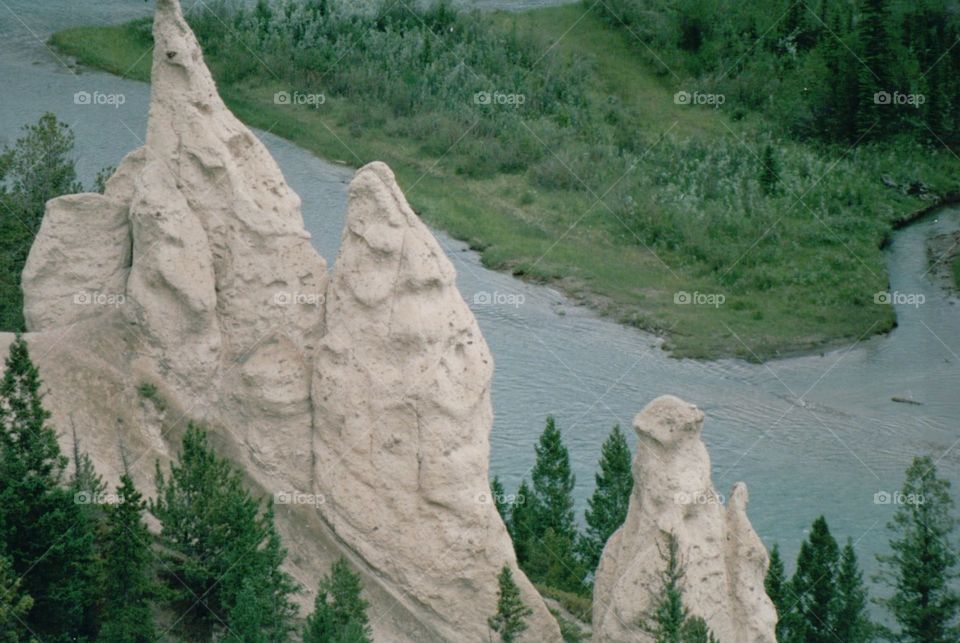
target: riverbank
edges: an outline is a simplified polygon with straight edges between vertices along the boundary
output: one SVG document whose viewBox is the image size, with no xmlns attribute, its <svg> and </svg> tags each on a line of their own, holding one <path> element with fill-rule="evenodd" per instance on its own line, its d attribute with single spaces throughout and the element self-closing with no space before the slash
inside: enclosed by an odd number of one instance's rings
<svg viewBox="0 0 960 643">
<path fill-rule="evenodd" d="M 494 14 L 489 28 L 519 35 L 528 46 L 589 61 L 582 100 L 591 108 L 611 103 L 611 124 L 597 127 L 602 136 L 625 129 L 636 139 L 633 152 L 602 156 L 597 164 L 626 162 L 628 189 L 605 195 L 621 182 L 618 170 L 587 189 L 573 185 L 590 165 L 589 159 L 577 165 L 557 147 L 540 154 L 563 181 L 545 182 L 542 170 L 477 173 L 469 162 L 479 147 L 430 146 L 386 117 L 357 123 L 357 100 L 329 91 L 320 109 L 275 103 L 274 94 L 291 89 L 289 80 L 258 72 L 230 78 L 229 52 L 208 49 L 207 56 L 228 106 L 245 122 L 288 139 L 312 152 L 356 166 L 377 158 L 391 164 L 413 207 L 425 220 L 478 249 L 486 266 L 552 285 L 618 321 L 666 335 L 665 346 L 676 356 L 706 358 L 733 356 L 754 360 L 812 350 L 889 330 L 895 323 L 892 306 L 875 304 L 874 294 L 888 289 L 882 244 L 898 217 L 920 207 L 920 199 L 887 190 L 877 178 L 885 174 L 920 177 L 936 191 L 949 192 L 957 164 L 941 153 L 910 149 L 829 150 L 780 141 L 782 186 L 777 195 L 760 195 L 754 184 L 754 142 L 763 125 L 748 118 L 736 121 L 720 110 L 677 104 L 673 91 L 629 54 L 629 42 L 577 5 L 516 14 Z M 114 27 L 82 27 L 55 33 L 51 43 L 83 64 L 149 82 L 149 32 L 142 21 Z M 586 160 L 597 147 L 582 147 Z M 443 126 L 439 117 L 422 125 Z"/>
</svg>

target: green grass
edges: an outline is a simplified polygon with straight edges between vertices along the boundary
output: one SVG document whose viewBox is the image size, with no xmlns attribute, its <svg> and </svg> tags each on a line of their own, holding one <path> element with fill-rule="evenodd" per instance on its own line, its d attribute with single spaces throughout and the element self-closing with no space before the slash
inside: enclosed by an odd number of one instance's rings
<svg viewBox="0 0 960 643">
<path fill-rule="evenodd" d="M 954 258 L 952 265 L 952 271 L 954 282 L 955 288 L 960 289 L 960 255 Z"/>
<path fill-rule="evenodd" d="M 958 164 L 946 154 L 912 147 L 862 148 L 852 156 L 845 151 L 780 141 L 784 189 L 775 197 L 757 196 L 753 143 L 764 138 L 764 123 L 750 117 L 735 121 L 721 110 L 677 106 L 671 89 L 631 53 L 632 43 L 578 5 L 491 16 L 495 28 L 536 42 L 552 56 L 587 61 L 578 90 L 593 113 L 609 106 L 608 123 L 591 124 L 591 136 L 618 141 L 609 145 L 579 141 L 576 127 L 560 131 L 528 171 L 476 173 L 470 138 L 448 150 L 436 150 L 413 132 L 416 116 L 398 117 L 372 103 L 358 107 L 357 98 L 330 92 L 322 110 L 273 104 L 273 94 L 292 85 L 264 74 L 231 74 L 230 63 L 208 48 L 207 57 L 226 103 L 242 121 L 290 140 L 323 157 L 355 166 L 377 159 L 390 164 L 414 209 L 429 223 L 479 249 L 484 265 L 555 286 L 616 320 L 665 335 L 673 355 L 700 358 L 736 356 L 754 360 L 844 342 L 893 328 L 893 309 L 872 304 L 874 292 L 887 289 L 887 276 L 880 244 L 889 233 L 891 221 L 919 207 L 921 202 L 885 188 L 876 180 L 882 173 L 923 179 L 937 190 L 953 186 Z M 149 80 L 149 38 L 143 21 L 114 27 L 79 27 L 54 34 L 52 44 L 86 64 L 140 80 Z M 679 292 L 725 295 L 723 305 L 677 305 L 674 295 Z M 568 152 L 589 186 L 550 184 L 571 179 L 554 156 Z M 426 124 L 444 125 L 445 111 Z M 549 132 L 548 118 L 531 125 Z M 799 205 L 796 197 L 815 186 Z"/>
<path fill-rule="evenodd" d="M 550 587 L 545 585 L 537 584 L 536 588 L 542 596 L 555 600 L 566 610 L 573 616 L 583 622 L 588 624 L 592 623 L 592 599 L 588 596 L 583 596 Z"/>
</svg>

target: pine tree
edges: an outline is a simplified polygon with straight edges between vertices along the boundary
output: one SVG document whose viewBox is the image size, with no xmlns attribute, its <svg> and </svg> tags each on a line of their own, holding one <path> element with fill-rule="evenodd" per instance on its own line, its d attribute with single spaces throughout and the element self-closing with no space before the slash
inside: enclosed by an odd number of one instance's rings
<svg viewBox="0 0 960 643">
<path fill-rule="evenodd" d="M 504 487 L 496 475 L 490 483 L 490 492 L 492 501 L 502 519 L 507 526 L 509 532 L 509 509 L 506 500 L 506 495 Z"/>
<path fill-rule="evenodd" d="M 573 593 L 582 593 L 584 589 L 582 579 L 584 575 L 583 567 L 576 558 L 575 544 L 569 537 L 556 533 L 552 527 L 532 546 L 527 565 L 534 575 L 535 582 L 550 587 Z"/>
<path fill-rule="evenodd" d="M 531 548 L 527 545 L 534 544 L 533 535 L 536 529 L 536 525 L 538 510 L 535 505 L 536 501 L 526 480 L 522 480 L 517 492 L 517 496 L 510 510 L 510 519 L 507 523 L 508 530 L 511 536 L 519 565 L 524 568 L 530 556 Z"/>
<path fill-rule="evenodd" d="M 106 505 L 107 528 L 103 548 L 105 586 L 100 639 L 117 643 L 152 643 L 157 638 L 150 603 L 156 591 L 152 578 L 152 537 L 142 519 L 146 504 L 129 475 L 123 474 L 117 491 L 118 503 Z"/>
<path fill-rule="evenodd" d="M 863 583 L 862 574 L 853 545 L 852 539 L 848 539 L 841 553 L 836 585 L 837 591 L 837 607 L 834 633 L 836 638 L 847 643 L 864 643 L 874 639 L 874 628 L 867 615 L 867 591 Z"/>
<path fill-rule="evenodd" d="M 489 628 L 500 635 L 500 640 L 504 643 L 512 643 L 528 626 L 523 620 L 534 612 L 523 603 L 518 588 L 513 580 L 512 572 L 509 566 L 504 565 L 498 577 L 498 598 L 496 614 L 488 619 Z"/>
<path fill-rule="evenodd" d="M 878 92 L 891 93 L 897 89 L 894 85 L 894 50 L 895 42 L 889 31 L 889 0 L 863 0 L 861 7 L 861 11 L 857 24 L 857 37 L 861 61 L 858 83 L 858 98 L 857 131 L 859 136 L 867 136 L 877 138 L 892 130 L 896 121 L 896 108 L 889 103 L 885 104 L 874 99 Z"/>
<path fill-rule="evenodd" d="M 43 406 L 39 373 L 30 359 L 27 342 L 19 334 L 11 345 L 0 387 L 0 544 L 9 557 L 16 575 L 23 578 L 23 590 L 35 601 L 26 619 L 30 629 L 45 641 L 64 641 L 93 636 L 96 631 L 93 606 L 99 592 L 97 587 L 98 567 L 93 546 L 94 532 L 86 514 L 75 501 L 72 491 L 61 484 L 67 459 L 61 454 L 54 429 L 48 424 L 50 414 Z"/>
<path fill-rule="evenodd" d="M 681 643 L 719 643 L 719 641 L 709 628 L 705 620 L 698 616 L 689 616 L 684 623 L 681 629 L 680 636 Z"/>
<path fill-rule="evenodd" d="M 22 582 L 17 576 L 10 561 L 4 556 L 0 554 L 0 643 L 15 643 L 31 641 L 30 633 L 26 623 L 27 616 L 33 604 L 33 599 L 27 594 L 22 591 Z"/>
<path fill-rule="evenodd" d="M 81 191 L 82 187 L 76 180 L 75 163 L 70 157 L 74 142 L 73 134 L 68 126 L 58 121 L 52 113 L 45 113 L 37 124 L 25 127 L 23 136 L 16 141 L 15 145 L 0 152 L 0 218 L 0 329 L 8 331 L 25 331 L 22 309 L 21 273 L 43 216 L 46 201 L 57 196 Z"/>
<path fill-rule="evenodd" d="M 595 477 L 595 490 L 588 502 L 588 507 L 585 513 L 586 533 L 580 541 L 580 552 L 589 572 L 595 571 L 599 563 L 603 549 L 608 539 L 623 523 L 626 517 L 634 480 L 631 468 L 631 452 L 619 425 L 616 425 L 602 447 L 598 473 Z"/>
<path fill-rule="evenodd" d="M 882 570 L 877 579 L 893 589 L 893 595 L 880 602 L 888 608 L 900 629 L 895 640 L 913 643 L 944 643 L 960 639 L 960 596 L 951 585 L 957 577 L 958 557 L 953 535 L 956 526 L 949 481 L 938 477 L 935 463 L 929 456 L 915 457 L 908 469 L 900 497 L 905 501 L 898 506 L 888 527 L 893 536 L 890 545 L 893 554 L 877 556 Z"/>
<path fill-rule="evenodd" d="M 803 641 L 807 643 L 835 643 L 837 595 L 836 580 L 839 562 L 839 548 L 829 530 L 825 517 L 821 516 L 813 522 L 809 538 L 801 546 L 797 561 L 796 571 L 790 583 L 790 591 L 796 603 L 795 608 L 789 611 L 785 618 L 789 641 Z"/>
<path fill-rule="evenodd" d="M 291 629 L 291 620 L 297 611 L 289 598 L 297 589 L 291 578 L 281 569 L 286 553 L 282 547 L 274 525 L 272 503 L 264 506 L 245 489 L 239 472 L 230 462 L 217 456 L 207 442 L 206 433 L 191 423 L 183 440 L 182 451 L 177 462 L 171 464 L 169 478 L 165 477 L 157 464 L 157 500 L 150 503 L 150 510 L 161 522 L 161 543 L 169 553 L 165 572 L 173 599 L 174 608 L 184 615 L 184 629 L 193 635 L 209 638 L 220 624 L 229 622 L 248 578 L 255 584 L 257 604 L 265 610 L 264 632 L 269 636 L 280 637 Z"/>
<path fill-rule="evenodd" d="M 571 470 L 568 451 L 562 440 L 562 436 L 553 417 L 548 417 L 545 428 L 536 447 L 536 462 L 531 474 L 532 486 L 539 514 L 537 527 L 540 534 L 544 533 L 551 528 L 559 535 L 572 537 L 576 532 L 572 494 L 575 484 L 575 478 Z"/>
<path fill-rule="evenodd" d="M 792 608 L 794 604 L 790 599 L 789 584 L 786 578 L 784 564 L 780 554 L 778 545 L 775 543 L 770 553 L 770 561 L 765 580 L 765 591 L 775 606 L 778 616 L 778 622 L 776 628 L 777 641 L 786 641 L 786 615 Z"/>
<path fill-rule="evenodd" d="M 679 544 L 674 534 L 669 533 L 666 540 L 666 551 L 660 550 L 661 559 L 666 563 L 665 569 L 661 574 L 661 589 L 653 604 L 653 611 L 650 617 L 641 621 L 641 628 L 656 639 L 656 643 L 681 643 L 681 631 L 689 615 L 683 604 L 681 584 L 685 573 L 685 568 L 679 550 Z"/>
<path fill-rule="evenodd" d="M 303 643 L 369 643 L 371 634 L 366 611 L 369 605 L 361 596 L 362 587 L 360 577 L 351 570 L 346 560 L 342 558 L 335 562 L 329 575 L 322 580 L 315 602 L 314 612 L 308 619 L 303 635 Z"/>
<path fill-rule="evenodd" d="M 514 525 L 518 537 L 524 541 L 522 546 L 524 570 L 534 582 L 544 582 L 548 575 L 561 585 L 560 589 L 579 592 L 583 590 L 584 569 L 576 555 L 577 532 L 574 520 L 572 491 L 576 482 L 570 467 L 569 455 L 553 417 L 548 417 L 545 428 L 536 447 L 536 460 L 532 473 L 532 495 L 527 501 L 520 523 Z M 549 544 L 544 540 L 548 532 L 552 532 Z"/>
</svg>

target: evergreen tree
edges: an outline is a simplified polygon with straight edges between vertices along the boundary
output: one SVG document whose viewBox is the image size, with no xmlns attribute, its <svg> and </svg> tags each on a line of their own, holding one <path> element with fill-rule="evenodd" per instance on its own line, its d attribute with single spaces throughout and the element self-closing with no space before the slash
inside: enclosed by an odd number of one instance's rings
<svg viewBox="0 0 960 643">
<path fill-rule="evenodd" d="M 33 604 L 33 599 L 21 590 L 22 581 L 18 579 L 10 561 L 4 556 L 0 554 L 0 643 L 15 643 L 31 641 L 30 633 L 26 623 L 27 616 Z"/>
<path fill-rule="evenodd" d="M 97 595 L 97 563 L 93 546 L 94 532 L 86 514 L 76 502 L 72 491 L 61 484 L 67 459 L 61 454 L 54 429 L 48 424 L 50 414 L 43 406 L 39 373 L 30 359 L 27 342 L 19 334 L 11 345 L 0 387 L 0 548 L 6 551 L 16 575 L 23 578 L 23 591 L 35 601 L 26 619 L 29 628 L 45 641 L 73 641 L 96 634 L 94 605 Z"/>
<path fill-rule="evenodd" d="M 500 635 L 500 640 L 504 643 L 512 643 L 528 627 L 523 619 L 532 614 L 532 610 L 523 603 L 519 590 L 513 580 L 512 572 L 509 566 L 504 565 L 498 577 L 498 598 L 496 614 L 488 619 L 489 628 Z"/>
<path fill-rule="evenodd" d="M 229 622 L 248 579 L 254 583 L 257 604 L 265 611 L 263 625 L 265 635 L 277 640 L 290 631 L 296 608 L 289 599 L 297 587 L 281 567 L 286 555 L 274 526 L 272 503 L 264 506 L 245 489 L 240 474 L 230 462 L 217 456 L 207 442 L 206 433 L 191 423 L 183 440 L 181 456 L 170 468 L 169 479 L 157 468 L 157 500 L 150 503 L 150 510 L 161 522 L 161 542 L 169 554 L 165 574 L 169 583 L 175 610 L 184 615 L 184 629 L 193 635 L 209 638 L 216 627 Z M 245 600 L 252 601 L 248 591 Z"/>
<path fill-rule="evenodd" d="M 151 535 L 142 518 L 146 505 L 129 475 L 123 474 L 117 491 L 118 503 L 106 505 L 107 528 L 103 546 L 104 568 L 104 597 L 100 639 L 114 643 L 147 643 L 157 639 L 150 602 L 155 592 L 152 576 Z"/>
<path fill-rule="evenodd" d="M 682 582 L 685 575 L 685 566 L 679 548 L 679 544 L 674 534 L 669 533 L 666 540 L 666 550 L 659 549 L 660 555 L 665 564 L 665 570 L 660 574 L 661 587 L 652 604 L 653 609 L 649 615 L 641 618 L 639 624 L 640 628 L 655 639 L 656 643 L 719 643 L 703 618 L 689 613 L 683 602 Z"/>
<path fill-rule="evenodd" d="M 893 536 L 890 544 L 893 554 L 877 556 L 882 570 L 878 579 L 893 590 L 892 596 L 881 601 L 891 612 L 899 628 L 894 640 L 913 643 L 943 643 L 960 640 L 960 595 L 950 586 L 957 577 L 958 558 L 953 536 L 956 520 L 952 513 L 953 504 L 949 481 L 938 477 L 935 463 L 929 456 L 915 457 L 906 473 L 906 478 L 900 496 L 905 502 L 898 506 L 888 527 Z"/>
<path fill-rule="evenodd" d="M 519 565 L 524 569 L 530 556 L 531 548 L 527 545 L 532 543 L 532 534 L 536 531 L 537 509 L 535 505 L 536 500 L 526 480 L 522 480 L 517 492 L 517 496 L 510 510 L 510 519 L 507 523 L 508 530 L 511 536 Z"/>
<path fill-rule="evenodd" d="M 575 544 L 569 537 L 556 533 L 551 526 L 542 537 L 531 545 L 527 566 L 534 575 L 534 582 L 554 588 L 573 593 L 581 593 L 585 590 L 582 580 L 585 574 L 582 564 L 576 559 Z"/>
<path fill-rule="evenodd" d="M 877 138 L 892 130 L 898 118 L 896 107 L 888 103 L 884 104 L 875 98 L 878 92 L 885 92 L 891 94 L 898 88 L 894 86 L 894 50 L 895 42 L 889 31 L 889 0 L 863 0 L 859 17 L 857 21 L 857 37 L 861 62 L 858 81 L 858 99 L 857 130 L 858 136 L 867 136 Z"/>
<path fill-rule="evenodd" d="M 765 580 L 765 591 L 775 606 L 778 616 L 778 622 L 776 628 L 777 641 L 786 641 L 786 615 L 793 608 L 793 603 L 790 599 L 789 584 L 786 578 L 784 564 L 780 554 L 778 545 L 775 543 L 770 553 L 770 561 Z"/>
<path fill-rule="evenodd" d="M 688 616 L 687 611 L 683 604 L 681 584 L 685 571 L 679 550 L 679 544 L 674 534 L 669 533 L 666 542 L 666 551 L 661 550 L 660 555 L 666 566 L 661 575 L 661 590 L 655 601 L 651 617 L 643 620 L 640 624 L 642 629 L 655 638 L 656 643 L 681 643 L 681 633 Z"/>
<path fill-rule="evenodd" d="M 535 448 L 536 460 L 531 475 L 533 492 L 538 512 L 537 535 L 541 535 L 551 528 L 560 536 L 572 538 L 576 533 L 572 494 L 575 484 L 575 478 L 571 470 L 568 451 L 562 440 L 562 436 L 553 417 L 548 417 L 545 428 Z"/>
<path fill-rule="evenodd" d="M 517 548 L 522 568 L 534 582 L 545 583 L 548 576 L 561 590 L 582 592 L 585 571 L 576 554 L 577 534 L 574 518 L 572 492 L 576 481 L 570 468 L 569 455 L 553 417 L 548 417 L 545 428 L 535 448 L 536 460 L 531 474 L 532 482 L 531 496 L 525 499 L 525 504 L 513 526 L 518 539 L 524 541 Z M 549 531 L 549 543 L 546 537 Z"/>
<path fill-rule="evenodd" d="M 837 593 L 837 608 L 834 634 L 838 639 L 847 643 L 863 643 L 874 640 L 874 628 L 867 615 L 867 591 L 863 583 L 862 575 L 854 549 L 852 539 L 848 539 L 841 553 L 836 585 Z"/>
<path fill-rule="evenodd" d="M 790 583 L 790 592 L 796 604 L 785 616 L 785 626 L 788 633 L 787 640 L 809 643 L 835 643 L 837 596 L 836 580 L 839 562 L 839 548 L 829 530 L 825 517 L 821 516 L 814 521 L 808 540 L 802 544 L 798 557 L 796 571 Z"/>
<path fill-rule="evenodd" d="M 70 155 L 73 149 L 74 137 L 68 126 L 58 121 L 52 113 L 45 113 L 38 123 L 24 128 L 24 134 L 13 146 L 0 152 L 0 229 L 0 329 L 11 331 L 25 331 L 22 308 L 21 274 L 34 237 L 39 229 L 46 201 L 58 196 L 83 190 L 76 179 L 75 164 Z"/>
<path fill-rule="evenodd" d="M 595 476 L 595 489 L 585 513 L 586 533 L 580 541 L 580 553 L 589 572 L 595 571 L 599 563 L 604 546 L 609 538 L 623 523 L 626 517 L 634 480 L 631 468 L 631 452 L 619 425 L 616 425 L 602 447 L 599 471 Z"/>
<path fill-rule="evenodd" d="M 502 519 L 507 526 L 509 532 L 509 509 L 506 500 L 506 494 L 503 486 L 498 477 L 495 475 L 490 484 L 490 492 L 492 501 Z"/>
<path fill-rule="evenodd" d="M 681 629 L 680 636 L 681 643 L 719 643 L 719 641 L 709 628 L 705 620 L 698 616 L 691 616 L 686 619 Z"/>
<path fill-rule="evenodd" d="M 342 558 L 333 564 L 330 574 L 321 583 L 315 602 L 314 612 L 308 619 L 303 635 L 303 643 L 369 643 L 371 634 L 366 611 L 369 605 L 361 596 L 362 587 L 360 577 L 351 570 L 346 560 Z"/>
</svg>

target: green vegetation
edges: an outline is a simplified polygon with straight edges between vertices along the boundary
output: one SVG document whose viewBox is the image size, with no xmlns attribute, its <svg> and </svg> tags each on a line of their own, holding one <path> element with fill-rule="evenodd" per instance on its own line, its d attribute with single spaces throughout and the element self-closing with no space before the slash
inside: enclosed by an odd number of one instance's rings
<svg viewBox="0 0 960 643">
<path fill-rule="evenodd" d="M 17 577 L 10 561 L 4 556 L 0 556 L 0 639 L 6 643 L 15 643 L 25 639 L 23 624 L 33 604 L 32 598 L 22 592 L 22 581 Z"/>
<path fill-rule="evenodd" d="M 143 398 L 152 402 L 155 407 L 158 411 L 163 412 L 166 408 L 166 404 L 162 396 L 160 396 L 157 386 L 151 382 L 141 382 L 137 387 L 137 393 Z"/>
<path fill-rule="evenodd" d="M 586 529 L 582 533 L 576 524 L 573 508 L 573 493 L 575 478 L 570 467 L 570 457 L 555 419 L 550 416 L 535 448 L 536 456 L 530 484 L 523 479 L 511 504 L 496 476 L 491 483 L 491 493 L 512 538 L 519 565 L 542 594 L 556 600 L 574 616 L 584 622 L 590 622 L 592 579 L 607 540 L 625 519 L 633 484 L 630 450 L 619 426 L 615 426 L 603 445 L 595 489 L 585 512 Z"/>
<path fill-rule="evenodd" d="M 498 598 L 496 614 L 488 619 L 488 624 L 491 630 L 499 635 L 500 640 L 504 643 L 512 643 L 519 636 L 529 628 L 524 619 L 532 614 L 532 610 L 522 602 L 519 589 L 513 580 L 512 571 L 508 565 L 504 565 L 498 577 Z"/>
<path fill-rule="evenodd" d="M 41 398 L 42 382 L 20 335 L 11 345 L 0 387 L 0 631 L 6 641 L 32 641 L 35 632 L 50 641 L 106 640 L 138 643 L 155 639 L 154 617 L 164 606 L 187 618 L 176 633 L 192 640 L 283 641 L 291 639 L 296 611 L 289 597 L 298 589 L 281 568 L 285 554 L 274 527 L 272 509 L 244 490 L 239 471 L 212 451 L 202 430 L 189 425 L 179 456 L 167 477 L 157 471 L 157 500 L 146 505 L 129 476 L 124 475 L 113 499 L 104 495 L 105 484 L 74 440 L 74 475 L 64 478 L 68 460 L 62 455 Z M 931 457 L 916 457 L 909 468 L 890 527 L 892 554 L 879 557 L 883 569 L 878 579 L 893 591 L 878 603 L 888 608 L 899 631 L 890 631 L 872 624 L 865 615 L 868 597 L 851 539 L 840 549 L 822 516 L 815 521 L 799 553 L 794 576 L 788 582 L 777 546 L 773 548 L 765 587 L 781 618 L 776 637 L 782 642 L 873 641 L 879 636 L 909 643 L 955 641 L 960 630 L 960 596 L 953 587 L 960 565 L 954 543 L 956 524 L 949 482 L 939 477 Z M 532 485 L 521 484 L 522 495 L 507 513 L 519 560 L 543 596 L 555 600 L 575 618 L 589 623 L 592 607 L 582 554 L 561 546 L 579 536 L 567 501 L 574 483 L 561 433 L 550 418 L 538 445 Z M 313 615 L 306 621 L 305 642 L 370 643 L 370 630 L 359 576 L 340 558 L 320 585 Z M 713 643 L 715 639 L 703 619 L 692 616 L 683 604 L 684 564 L 679 544 L 672 535 L 661 553 L 665 566 L 650 611 L 641 624 L 659 641 L 674 643 Z M 505 641 L 522 631 L 527 613 L 508 567 L 501 571 L 498 611 L 489 624 Z M 142 518 L 146 507 L 160 520 L 160 538 L 151 537 Z M 182 593 L 181 587 L 199 597 L 217 622 L 192 612 L 197 605 Z M 565 640 L 580 640 L 576 623 L 563 623 Z M 620 451 L 614 429 L 603 455 Z M 539 549 L 567 571 L 560 574 L 553 564 L 543 567 Z M 579 578 L 575 593 L 561 587 Z M 625 461 L 623 455 L 605 461 Z"/>
<path fill-rule="evenodd" d="M 953 583 L 959 576 L 957 551 L 954 537 L 957 521 L 954 515 L 949 481 L 938 477 L 935 462 L 929 456 L 915 457 L 908 470 L 900 496 L 904 501 L 898 507 L 888 528 L 891 533 L 891 554 L 878 557 L 883 569 L 879 579 L 894 591 L 890 597 L 880 601 L 893 615 L 899 629 L 893 636 L 893 640 L 915 643 L 946 643 L 960 638 L 960 596 Z"/>
<path fill-rule="evenodd" d="M 639 624 L 658 643 L 717 643 L 716 639 L 707 626 L 703 618 L 691 615 L 684 605 L 682 584 L 685 574 L 685 567 L 676 537 L 672 533 L 667 536 L 666 551 L 659 551 L 666 566 L 660 576 L 661 586 L 655 598 L 652 613 Z"/>
<path fill-rule="evenodd" d="M 361 596 L 362 587 L 360 577 L 351 570 L 346 560 L 341 557 L 333 566 L 330 573 L 321 583 L 315 602 L 314 612 L 308 620 L 303 635 L 304 643 L 370 643 L 371 632 L 366 611 L 369 605 Z"/>
<path fill-rule="evenodd" d="M 881 245 L 894 222 L 921 206 L 919 198 L 886 188 L 878 178 L 886 173 L 902 182 L 920 178 L 938 193 L 954 188 L 957 162 L 949 151 L 910 139 L 873 142 L 852 148 L 796 140 L 798 127 L 782 125 L 777 110 L 792 114 L 791 103 L 755 99 L 790 61 L 774 45 L 718 51 L 729 41 L 711 34 L 732 32 L 740 13 L 754 15 L 755 29 L 776 17 L 765 3 L 749 3 L 729 14 L 712 9 L 728 3 L 689 0 L 680 39 L 688 49 L 662 43 L 666 63 L 699 80 L 722 60 L 745 58 L 728 78 L 730 104 L 718 109 L 674 102 L 675 84 L 655 63 L 641 58 L 636 36 L 575 5 L 512 15 L 461 13 L 442 5 L 412 11 L 404 6 L 355 16 L 332 2 L 282 2 L 254 11 L 219 2 L 189 14 L 226 102 L 240 118 L 322 154 L 358 165 L 376 158 L 390 163 L 415 209 L 427 220 L 481 250 L 484 264 L 535 280 L 550 281 L 628 324 L 670 332 L 668 346 L 679 355 L 707 357 L 736 354 L 752 360 L 888 330 L 894 323 L 892 307 L 873 304 L 873 294 L 888 287 Z M 52 43 L 85 63 L 148 81 L 149 21 L 120 26 L 69 29 L 53 36 Z M 672 12 L 653 2 L 652 19 L 672 24 Z M 703 295 L 723 295 L 723 302 L 703 304 Z M 648 29 L 672 40 L 671 29 Z M 276 92 L 285 92 L 292 100 L 275 102 Z M 615 9 L 633 4 L 625 0 L 608 4 Z"/>
<path fill-rule="evenodd" d="M 786 641 L 786 625 L 784 617 L 793 606 L 783 561 L 781 557 L 778 544 L 775 543 L 770 552 L 769 563 L 764 585 L 766 593 L 771 600 L 779 616 L 776 628 L 776 637 L 778 641 Z"/>
<path fill-rule="evenodd" d="M 610 537 L 623 523 L 626 517 L 634 480 L 631 465 L 631 454 L 624 435 L 617 424 L 602 446 L 598 472 L 595 476 L 595 489 L 593 495 L 588 500 L 588 507 L 585 513 L 586 531 L 580 540 L 580 550 L 582 558 L 590 572 L 596 572 L 604 546 Z"/>
<path fill-rule="evenodd" d="M 592 601 L 590 596 L 563 591 L 555 588 L 540 584 L 536 584 L 536 588 L 541 595 L 556 601 L 575 618 L 580 621 L 588 624 L 592 622 Z"/>
<path fill-rule="evenodd" d="M 141 643 L 157 640 L 154 614 L 166 607 L 177 616 L 175 633 L 185 640 L 222 640 L 265 643 L 292 639 L 297 610 L 290 597 L 298 588 L 281 567 L 286 555 L 274 525 L 272 504 L 265 505 L 244 489 L 239 470 L 213 452 L 202 429 L 190 424 L 184 438 L 181 453 L 166 477 L 157 468 L 157 500 L 146 504 L 129 475 L 123 474 L 115 494 L 105 494 L 106 486 L 74 439 L 74 475 L 64 476 L 68 461 L 62 454 L 42 401 L 40 376 L 30 357 L 26 341 L 19 334 L 11 345 L 0 387 L 0 641 L 102 641 Z M 322 632 L 322 637 L 305 640 L 369 643 L 369 632 L 359 578 L 340 560 L 321 584 L 317 614 L 308 621 L 308 631 Z M 150 534 L 142 516 L 147 507 L 160 522 L 159 539 Z"/>
<path fill-rule="evenodd" d="M 548 417 L 545 428 L 536 447 L 536 462 L 531 474 L 532 484 L 528 491 L 524 480 L 517 495 L 525 500 L 513 506 L 511 520 L 519 565 L 532 581 L 565 591 L 577 593 L 584 591 L 585 569 L 576 552 L 578 533 L 574 516 L 572 495 L 575 479 L 570 467 L 569 454 L 553 417 Z"/>
<path fill-rule="evenodd" d="M 23 315 L 23 297 L 20 285 L 21 274 L 34 238 L 40 227 L 46 201 L 57 196 L 81 191 L 82 187 L 76 179 L 75 164 L 71 157 L 74 141 L 73 133 L 67 125 L 58 121 L 52 113 L 45 113 L 37 124 L 24 127 L 22 136 L 13 145 L 0 151 L 0 330 L 17 332 L 26 330 Z"/>
<path fill-rule="evenodd" d="M 22 579 L 21 596 L 30 596 L 32 605 L 25 622 L 12 625 L 26 641 L 33 632 L 46 641 L 70 641 L 95 635 L 95 604 L 99 593 L 94 527 L 64 478 L 67 459 L 60 452 L 55 432 L 48 422 L 50 414 L 43 408 L 39 373 L 31 361 L 26 341 L 19 335 L 10 348 L 0 386 L 0 549 L 12 564 L 15 577 Z"/>
<path fill-rule="evenodd" d="M 688 89 L 725 97 L 723 105 L 736 119 L 761 114 L 771 129 L 801 140 L 813 138 L 833 143 L 852 144 L 864 141 L 893 140 L 903 136 L 931 143 L 957 143 L 960 132 L 960 112 L 956 107 L 960 92 L 956 71 L 960 66 L 960 54 L 951 48 L 960 36 L 960 17 L 944 0 L 865 0 L 854 3 L 821 1 L 804 3 L 793 0 L 610 0 L 590 6 L 607 23 L 634 36 L 634 55 L 644 60 L 662 79 L 694 84 Z"/>
<path fill-rule="evenodd" d="M 851 643 L 863 643 L 880 639 L 910 643 L 955 641 L 960 633 L 960 596 L 953 584 L 960 574 L 954 540 L 957 521 L 954 515 L 949 481 L 938 477 L 935 462 L 928 456 L 915 457 L 907 470 L 905 483 L 897 496 L 897 507 L 890 525 L 892 553 L 878 556 L 882 571 L 875 579 L 892 590 L 892 594 L 874 601 L 887 608 L 896 625 L 896 630 L 870 622 L 867 614 L 868 596 L 852 541 L 848 539 L 841 551 L 822 515 L 813 522 L 808 539 L 801 546 L 794 575 L 788 583 L 777 545 L 772 549 L 765 587 L 778 612 L 777 641 L 791 643 L 801 643 L 839 640 Z"/>
<path fill-rule="evenodd" d="M 831 533 L 825 519 L 822 515 L 813 522 L 808 539 L 802 544 L 793 578 L 787 581 L 782 560 L 776 544 L 771 552 L 770 563 L 765 581 L 765 588 L 779 615 L 776 633 L 778 642 L 790 643 L 841 641 L 852 643 L 863 643 L 876 640 L 878 629 L 867 617 L 868 598 L 852 540 L 848 539 L 841 552 Z"/>
<path fill-rule="evenodd" d="M 952 261 L 952 273 L 954 281 L 955 287 L 960 290 L 960 254 Z"/>
<path fill-rule="evenodd" d="M 272 503 L 265 507 L 244 488 L 240 473 L 230 462 L 217 456 L 207 442 L 206 433 L 191 423 L 184 437 L 179 461 L 172 464 L 168 477 L 162 473 L 158 464 L 156 476 L 157 500 L 150 503 L 150 511 L 161 523 L 160 541 L 167 553 L 163 572 L 175 611 L 182 616 L 180 626 L 185 634 L 209 639 L 220 625 L 226 624 L 231 630 L 238 619 L 249 625 L 246 619 L 251 613 L 258 613 L 257 636 L 265 635 L 272 640 L 282 639 L 293 629 L 292 620 L 297 611 L 289 596 L 298 590 L 293 580 L 280 569 L 286 555 L 274 525 Z M 196 600 L 202 595 L 202 605 Z"/>
<path fill-rule="evenodd" d="M 135 643 L 157 641 L 151 605 L 157 590 L 153 576 L 153 555 L 151 548 L 153 540 L 143 519 L 146 504 L 128 474 L 123 474 L 117 493 L 120 502 L 106 506 L 106 530 L 103 547 L 104 557 L 103 567 L 104 587 L 104 596 L 100 636 L 102 640 Z"/>
</svg>

